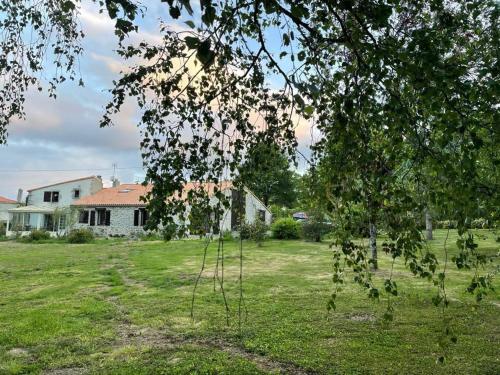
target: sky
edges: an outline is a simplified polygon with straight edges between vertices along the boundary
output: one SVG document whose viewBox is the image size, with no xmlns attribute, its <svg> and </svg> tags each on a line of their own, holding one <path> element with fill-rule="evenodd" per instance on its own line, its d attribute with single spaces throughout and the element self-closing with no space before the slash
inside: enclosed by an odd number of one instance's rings
<svg viewBox="0 0 500 375">
<path fill-rule="evenodd" d="M 81 11 L 81 25 L 86 35 L 83 42 L 84 53 L 80 61 L 80 70 L 86 87 L 82 87 L 68 80 L 58 88 L 56 101 L 45 94 L 35 90 L 28 93 L 25 105 L 26 119 L 14 121 L 9 127 L 7 145 L 0 145 L 0 196 L 15 199 L 19 188 L 25 191 L 32 188 L 75 178 L 93 175 L 100 175 L 108 185 L 115 167 L 116 177 L 123 183 L 142 182 L 144 175 L 139 147 L 140 137 L 136 127 L 138 116 L 137 110 L 132 103 L 127 103 L 122 110 L 115 118 L 115 127 L 99 129 L 99 121 L 110 96 L 107 90 L 112 87 L 112 82 L 126 66 L 113 50 L 117 47 L 113 23 L 107 16 L 98 13 L 96 6 L 92 2 L 83 0 Z M 156 0 L 143 1 L 147 8 L 146 16 L 139 21 L 141 33 L 130 36 L 137 40 L 145 39 L 151 42 L 159 39 L 159 19 L 169 20 L 167 4 Z M 298 128 L 297 134 L 303 153 L 310 138 L 309 130 L 305 128 Z M 173 28 L 182 26 L 171 24 Z"/>
</svg>

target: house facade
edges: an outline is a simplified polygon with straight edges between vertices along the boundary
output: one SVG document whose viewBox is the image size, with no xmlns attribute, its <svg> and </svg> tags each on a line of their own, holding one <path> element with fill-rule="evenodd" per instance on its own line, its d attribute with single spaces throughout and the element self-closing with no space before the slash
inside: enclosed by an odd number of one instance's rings
<svg viewBox="0 0 500 375">
<path fill-rule="evenodd" d="M 0 229 L 6 227 L 7 223 L 9 219 L 9 210 L 16 208 L 19 205 L 17 201 L 13 200 L 0 196 Z"/>
<path fill-rule="evenodd" d="M 141 197 L 147 194 L 150 188 L 139 184 L 122 184 L 117 186 L 109 188 L 105 188 L 89 196 L 84 197 L 74 202 L 71 207 L 76 211 L 77 219 L 73 227 L 76 229 L 90 229 L 96 236 L 136 236 L 144 233 L 144 226 L 148 218 L 145 203 L 141 201 Z"/>
<path fill-rule="evenodd" d="M 144 226 L 149 218 L 145 203 L 141 201 L 141 197 L 146 195 L 152 187 L 135 184 L 123 184 L 115 187 L 103 189 L 90 196 L 82 197 L 71 205 L 77 212 L 78 219 L 72 228 L 84 228 L 92 230 L 97 236 L 138 236 L 145 233 Z M 231 202 L 231 207 L 225 211 L 219 225 L 208 230 L 215 233 L 221 231 L 237 231 L 242 220 L 248 223 L 253 223 L 258 217 L 267 224 L 271 224 L 271 212 L 252 192 L 245 188 L 243 192 L 236 191 L 230 182 L 222 184 L 222 191 Z M 215 205 L 217 201 L 214 195 L 214 185 L 203 184 L 211 200 L 211 204 Z M 192 183 L 185 186 L 185 192 L 198 186 Z M 240 208 L 244 215 L 239 214 Z"/>
<path fill-rule="evenodd" d="M 103 189 L 102 180 L 100 176 L 91 176 L 57 183 L 28 190 L 28 195 L 26 199 L 26 205 L 8 210 L 8 216 L 7 235 L 13 235 L 17 233 L 21 235 L 27 235 L 31 231 L 37 229 L 47 230 L 52 235 L 60 235 L 66 233 L 71 225 L 72 217 L 70 209 L 72 203 L 81 198 L 94 194 Z"/>
</svg>

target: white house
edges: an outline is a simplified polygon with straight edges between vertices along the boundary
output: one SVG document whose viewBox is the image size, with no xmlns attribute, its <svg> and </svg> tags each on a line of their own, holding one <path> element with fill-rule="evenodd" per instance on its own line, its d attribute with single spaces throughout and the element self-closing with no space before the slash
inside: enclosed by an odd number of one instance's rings
<svg viewBox="0 0 500 375">
<path fill-rule="evenodd" d="M 102 181 L 100 176 L 91 176 L 49 185 L 28 190 L 28 194 L 25 206 L 9 209 L 8 226 L 7 235 L 12 235 L 17 232 L 24 236 L 34 229 L 43 229 L 49 231 L 52 235 L 63 234 L 67 231 L 70 218 L 70 207 L 72 203 L 84 197 L 94 194 L 103 189 Z"/>
<path fill-rule="evenodd" d="M 73 228 L 89 228 L 97 235 L 104 236 L 131 236 L 144 233 L 144 226 L 148 218 L 148 214 L 146 210 L 146 204 L 139 199 L 147 194 L 151 187 L 136 184 L 123 184 L 115 187 L 103 189 L 92 195 L 84 197 L 72 203 L 72 207 L 78 210 L 78 219 Z M 241 206 L 244 212 L 244 220 L 249 223 L 253 223 L 258 216 L 269 225 L 271 221 L 271 211 L 250 191 L 246 188 L 244 192 L 245 196 Z M 231 200 L 231 207 L 224 213 L 220 227 L 224 231 L 236 231 L 240 223 L 240 215 L 237 215 L 237 203 L 240 196 L 238 191 L 233 188 L 231 182 L 224 182 L 221 187 L 223 192 Z M 214 205 L 216 201 L 214 195 L 214 184 L 204 184 L 204 189 L 206 189 Z M 184 192 L 197 187 L 196 183 L 190 183 L 185 188 Z M 218 232 L 218 226 L 213 232 Z"/>
<path fill-rule="evenodd" d="M 16 208 L 19 205 L 17 201 L 13 200 L 0 196 L 0 228 L 1 228 L 5 225 L 6 225 L 9 218 L 9 214 L 8 210 Z"/>
</svg>

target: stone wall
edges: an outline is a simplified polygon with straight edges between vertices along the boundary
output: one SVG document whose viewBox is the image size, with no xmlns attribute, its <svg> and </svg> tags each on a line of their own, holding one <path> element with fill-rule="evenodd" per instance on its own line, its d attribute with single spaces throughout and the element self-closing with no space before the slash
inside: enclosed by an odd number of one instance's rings
<svg viewBox="0 0 500 375">
<path fill-rule="evenodd" d="M 117 236 L 136 237 L 146 232 L 139 226 L 134 226 L 134 211 L 138 207 L 108 207 L 107 209 L 111 211 L 110 218 L 110 226 L 91 226 L 88 224 L 79 223 L 78 221 L 74 224 L 73 228 L 77 229 L 84 228 L 92 230 L 96 236 Z M 93 210 L 93 208 L 87 208 L 87 210 Z"/>
</svg>

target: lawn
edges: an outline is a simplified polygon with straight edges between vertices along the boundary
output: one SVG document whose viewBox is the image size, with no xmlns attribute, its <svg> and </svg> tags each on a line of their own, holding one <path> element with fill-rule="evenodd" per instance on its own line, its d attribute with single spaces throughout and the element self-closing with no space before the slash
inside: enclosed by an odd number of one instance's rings
<svg viewBox="0 0 500 375">
<path fill-rule="evenodd" d="M 439 350 L 437 339 L 442 326 L 441 316 L 430 300 L 437 290 L 431 283 L 408 275 L 401 263 L 396 264 L 395 271 L 401 294 L 395 299 L 395 321 L 388 323 L 382 319 L 386 301 L 373 302 L 355 285 L 348 285 L 339 297 L 337 312 L 327 312 L 326 303 L 332 290 L 331 273 L 331 252 L 328 245 L 295 241 L 267 241 L 261 248 L 250 242 L 244 244 L 244 296 L 246 315 L 240 331 L 238 327 L 238 297 L 239 255 L 237 242 L 225 243 L 225 287 L 230 309 L 230 325 L 226 325 L 223 299 L 218 291 L 214 292 L 213 275 L 217 247 L 208 247 L 207 265 L 196 294 L 194 320 L 189 317 L 194 282 L 201 265 L 204 244 L 200 241 L 150 242 L 101 241 L 89 245 L 70 245 L 61 243 L 35 244 L 0 242 L 0 373 L 85 374 L 252 374 L 256 373 L 407 374 L 455 373 L 460 374 L 500 374 L 500 310 L 499 293 L 491 292 L 479 306 L 464 290 L 471 273 L 453 268 L 449 273 L 449 294 L 452 300 L 448 313 L 458 337 L 458 343 L 451 346 L 444 365 L 436 363 Z M 481 251 L 496 255 L 500 247 L 492 233 L 483 231 L 480 242 Z M 437 231 L 435 240 L 430 243 L 441 259 L 445 231 Z M 382 253 L 376 278 L 381 280 L 389 270 L 389 259 Z M 449 241 L 451 248 L 455 240 L 453 236 Z"/>
</svg>

